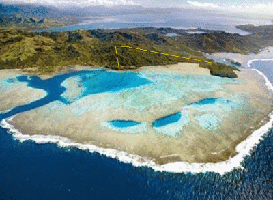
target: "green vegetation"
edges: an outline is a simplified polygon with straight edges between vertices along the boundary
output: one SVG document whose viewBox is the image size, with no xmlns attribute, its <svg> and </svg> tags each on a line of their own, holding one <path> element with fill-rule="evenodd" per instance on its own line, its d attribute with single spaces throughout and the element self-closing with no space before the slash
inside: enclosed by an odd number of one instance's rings
<svg viewBox="0 0 273 200">
<path fill-rule="evenodd" d="M 140 33 L 144 30 L 147 37 L 162 44 L 167 43 L 165 42 L 171 43 L 176 47 L 185 46 L 190 48 L 195 51 L 200 51 L 208 53 L 225 52 L 229 52 L 245 54 L 254 53 L 258 53 L 261 47 L 262 40 L 264 40 L 264 36 L 261 36 L 258 41 L 252 34 L 246 35 L 242 35 L 235 33 L 227 33 L 223 31 L 217 31 L 202 29 L 193 29 L 192 32 L 198 31 L 204 33 L 198 34 L 187 33 L 189 30 L 178 29 L 166 28 L 155 28 L 150 27 L 146 28 L 142 28 L 132 29 L 136 32 Z M 174 37 L 166 37 L 166 33 L 175 33 L 178 35 Z M 121 31 L 126 31 L 125 29 Z"/>
<path fill-rule="evenodd" d="M 46 18 L 47 19 L 43 18 L 28 17 L 21 14 L 14 14 L 12 15 L 7 15 L 9 16 L 1 15 L 0 16 L 0 29 L 3 30 L 8 30 L 11 28 L 18 28 L 30 30 L 46 28 L 53 27 L 62 26 L 72 24 L 72 21 L 70 22 L 62 20 L 63 21 Z M 76 21 L 77 20 L 73 21 L 75 23 Z"/>
<path fill-rule="evenodd" d="M 90 66 L 105 67 L 118 70 L 134 69 L 142 66 L 155 65 L 166 65 L 181 62 L 197 62 L 192 59 L 202 60 L 199 66 L 210 69 L 212 75 L 234 78 L 238 76 L 234 72 L 237 68 L 214 62 L 210 60 L 211 64 L 203 62 L 208 60 L 200 52 L 191 47 L 184 44 L 176 44 L 175 40 L 171 38 L 164 38 L 155 33 L 153 34 L 146 34 L 145 30 L 129 29 L 117 31 L 115 30 L 103 30 L 81 31 L 67 32 L 45 33 L 31 33 L 21 29 L 12 29 L 6 30 L 2 30 L 0 34 L 0 64 L 1 68 L 19 68 L 40 73 L 48 73 L 53 72 L 67 66 L 79 65 L 86 66 Z M 151 51 L 161 52 L 169 54 L 174 54 L 183 57 L 190 57 L 190 60 L 158 54 L 119 47 L 126 45 Z M 115 51 L 115 46 L 118 46 L 118 55 Z M 120 68 L 117 64 L 117 56 L 120 63 Z"/>
<path fill-rule="evenodd" d="M 232 66 L 228 66 L 228 67 L 224 64 L 214 63 L 210 65 L 205 66 L 209 69 L 210 69 L 210 74 L 216 76 L 232 78 L 237 78 L 237 76 L 234 72 L 234 70 L 237 70 L 237 68 Z"/>
<path fill-rule="evenodd" d="M 258 48 L 261 49 L 273 45 L 273 25 L 263 25 L 259 26 L 247 25 L 240 25 L 235 27 L 237 28 L 250 33 L 250 34 L 245 37 L 248 37 L 250 42 L 253 43 L 260 47 Z"/>
</svg>

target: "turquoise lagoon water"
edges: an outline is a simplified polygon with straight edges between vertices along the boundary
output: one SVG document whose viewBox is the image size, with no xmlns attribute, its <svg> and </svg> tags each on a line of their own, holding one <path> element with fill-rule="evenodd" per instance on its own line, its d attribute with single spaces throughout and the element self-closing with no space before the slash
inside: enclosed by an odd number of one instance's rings
<svg viewBox="0 0 273 200">
<path fill-rule="evenodd" d="M 205 115 L 201 115 L 194 118 L 199 122 L 199 124 L 203 129 L 210 130 L 214 130 L 218 128 L 220 123 L 220 119 L 214 115 L 212 114 L 203 114 Z"/>
<path fill-rule="evenodd" d="M 231 99 L 219 98 L 207 98 L 191 104 L 187 107 L 197 109 L 201 111 L 202 110 L 210 110 L 221 109 L 227 111 L 229 111 L 234 108 L 238 108 L 239 106 L 243 104 L 243 97 L 233 96 L 232 101 Z"/>
<path fill-rule="evenodd" d="M 233 108 L 235 108 L 239 106 L 241 102 L 237 100 L 232 101 L 227 99 L 221 98 L 206 98 L 204 99 L 199 101 L 185 106 L 183 109 L 184 110 L 190 109 L 188 108 L 194 109 L 202 113 L 206 110 L 206 114 L 201 114 L 196 116 L 195 118 L 203 129 L 210 130 L 215 130 L 220 127 L 219 126 L 221 122 L 223 117 L 222 113 L 215 115 L 216 111 L 219 111 L 219 109 L 223 111 L 229 111 Z M 181 120 L 183 111 L 181 111 L 158 119 L 153 122 L 153 126 L 154 128 L 158 128 L 170 125 L 176 123 Z M 160 131 L 164 134 L 174 137 L 179 130 L 180 130 L 190 122 L 189 119 L 188 113 L 186 113 L 183 117 L 182 123 L 178 123 L 177 126 L 179 127 L 171 127 L 172 129 L 177 128 L 178 130 L 174 132 L 170 130 L 168 132 L 168 129 L 164 129 L 164 131 Z"/>
<path fill-rule="evenodd" d="M 177 134 L 181 132 L 184 128 L 184 127 L 190 123 L 190 119 L 189 114 L 187 111 L 181 111 L 158 119 L 153 122 L 152 126 L 158 134 L 159 134 L 170 137 L 174 139 L 178 136 Z"/>
<path fill-rule="evenodd" d="M 273 132 L 270 131 L 253 151 L 251 156 L 247 156 L 243 162 L 244 170 L 234 170 L 222 176 L 216 173 L 202 173 L 198 174 L 184 173 L 180 173 L 176 174 L 164 172 L 156 172 L 150 168 L 144 167 L 136 167 L 96 153 L 90 153 L 86 151 L 74 148 L 61 148 L 54 144 L 37 144 L 33 141 L 19 142 L 13 139 L 6 129 L 0 127 L 0 198 L 5 199 L 35 200 L 62 199 L 68 200 L 77 199 L 106 199 L 112 200 L 117 199 L 121 200 L 126 199 L 154 199 L 158 200 L 169 199 L 177 200 L 183 199 L 270 199 L 273 195 L 273 188 L 272 184 L 273 168 L 272 162 L 273 158 L 273 151 L 272 147 L 273 139 Z M 60 75 L 44 80 L 39 79 L 39 77 L 24 77 L 18 78 L 22 81 L 27 82 L 30 87 L 41 88 L 47 91 L 48 95 L 44 98 L 26 105 L 16 107 L 10 112 L 0 115 L 1 119 L 14 115 L 14 114 L 34 109 L 38 107 L 57 100 L 62 102 L 60 95 L 66 90 L 60 86 L 63 81 L 72 76 L 76 76 L 84 73 L 89 74 L 94 72 L 86 71 L 80 72 L 72 72 L 64 75 Z M 154 82 L 133 88 L 127 88 L 129 90 L 148 87 L 151 89 L 156 84 Z M 202 107 L 215 105 L 213 104 L 207 104 Z M 173 124 L 169 124 L 163 127 L 169 127 Z M 266 68 L 263 73 L 267 74 Z M 186 115 L 182 113 L 182 118 Z M 165 82 L 171 82 L 170 79 Z M 217 104 L 217 100 L 213 103 Z"/>
<path fill-rule="evenodd" d="M 205 113 L 195 116 L 195 120 L 197 120 L 199 124 L 203 129 L 208 130 L 214 130 L 218 129 L 222 121 L 222 118 L 225 116 L 234 109 L 239 107 L 243 105 L 242 99 L 234 97 L 233 100 L 226 99 L 222 98 L 208 98 L 192 104 L 188 106 L 188 108 L 192 108 L 197 110 L 200 112 L 205 112 Z"/>
<path fill-rule="evenodd" d="M 117 91 L 134 87 L 138 87 L 142 85 L 149 84 L 150 82 L 149 80 L 139 76 L 135 73 L 129 72 L 123 72 L 117 73 L 102 69 L 97 70 L 89 70 L 82 71 L 70 72 L 66 74 L 58 75 L 48 79 L 44 80 L 37 76 L 21 76 L 19 75 L 15 78 L 20 82 L 27 82 L 28 86 L 33 88 L 46 90 L 47 94 L 44 98 L 38 100 L 25 105 L 19 106 L 15 108 L 11 111 L 7 113 L 2 114 L 0 117 L 6 118 L 10 116 L 14 115 L 23 111 L 28 111 L 47 104 L 54 101 L 60 101 L 65 104 L 70 104 L 70 102 L 62 96 L 66 88 L 61 85 L 67 78 L 75 76 L 80 76 L 82 79 L 81 83 L 85 89 L 83 93 L 79 98 L 92 94 L 96 94 L 100 93 Z M 12 85 L 11 79 L 3 79 L 5 88 L 13 86 Z M 105 78 L 103 79 L 99 77 Z"/>
<path fill-rule="evenodd" d="M 191 76 L 179 75 L 172 73 L 150 72 L 135 73 L 133 72 L 117 72 L 101 69 L 97 70 L 72 72 L 43 80 L 36 76 L 19 76 L 0 81 L 5 82 L 5 88 L 10 87 L 17 82 L 26 82 L 31 87 L 45 90 L 48 94 L 43 98 L 23 106 L 19 106 L 7 113 L 2 114 L 4 118 L 8 117 L 21 112 L 21 110 L 28 111 L 47 104 L 54 101 L 60 101 L 65 104 L 69 104 L 73 103 L 61 96 L 66 89 L 61 85 L 68 77 L 77 77 L 79 84 L 83 89 L 77 100 L 90 95 L 105 93 L 115 93 L 119 95 L 115 98 L 106 99 L 100 98 L 101 106 L 108 104 L 119 106 L 122 105 L 127 109 L 134 109 L 138 111 L 142 111 L 149 107 L 160 104 L 165 105 L 171 104 L 175 100 L 179 98 L 187 98 L 195 92 L 205 93 L 221 89 L 225 83 L 237 83 L 237 80 L 217 77 L 205 76 Z M 208 113 L 203 114 L 195 118 L 199 123 L 201 127 L 209 129 L 216 129 L 221 121 L 216 115 L 207 115 L 217 109 L 230 110 L 230 108 L 236 106 L 237 102 L 219 98 L 208 98 L 185 106 L 185 108 L 192 108 L 202 111 L 207 110 Z M 162 133 L 166 135 L 173 136 L 189 123 L 188 113 L 185 113 L 182 120 L 182 111 L 172 114 L 170 114 L 154 121 L 152 127 L 156 129 L 158 133 Z M 143 127 L 139 130 L 146 130 L 143 126 L 147 122 L 135 122 L 130 119 L 114 119 L 108 124 L 112 127 L 122 129 L 129 132 L 131 131 L 135 133 L 137 129 L 131 129 L 128 127 L 139 126 Z M 85 110 L 80 110 L 77 112 L 83 114 Z M 175 132 L 170 131 L 169 129 L 175 129 Z"/>
<path fill-rule="evenodd" d="M 92 94 L 96 94 L 106 92 L 114 92 L 130 88 L 132 88 L 151 83 L 148 79 L 141 77 L 136 73 L 130 72 L 118 72 L 101 70 L 96 73 L 88 73 L 80 74 L 81 83 L 85 90 L 84 91 L 81 96 L 82 97 L 87 96 Z"/>
<path fill-rule="evenodd" d="M 206 98 L 208 99 L 204 99 L 196 103 L 199 105 L 203 105 L 212 104 L 216 103 L 218 99 L 216 98 Z"/>
<path fill-rule="evenodd" d="M 125 128 L 139 125 L 141 123 L 130 120 L 114 120 L 110 122 L 112 126 L 113 125 L 114 127 L 121 128 Z"/>
<path fill-rule="evenodd" d="M 0 90 L 1 94 L 2 93 L 6 91 L 10 88 L 16 85 L 17 81 L 18 83 L 16 76 L 12 76 L 12 77 L 4 79 L 0 79 L 0 87 L 1 85 Z"/>
<path fill-rule="evenodd" d="M 211 92 L 222 88 L 225 83 L 238 83 L 238 80 L 217 77 L 203 76 L 191 76 L 179 75 L 172 73 L 150 72 L 142 72 L 138 74 L 134 73 L 123 73 L 121 74 L 116 72 L 106 73 L 104 72 L 100 74 L 88 74 L 88 73 L 77 75 L 77 79 L 84 90 L 80 96 L 80 98 L 86 96 L 103 92 L 113 92 L 118 95 L 113 96 L 107 99 L 100 98 L 100 106 L 112 104 L 113 108 L 121 105 L 126 109 L 143 112 L 148 108 L 158 105 L 167 105 L 180 98 L 187 98 L 197 92 L 202 93 Z M 152 125 L 157 131 L 159 133 L 174 137 L 182 127 L 186 126 L 189 122 L 188 112 L 186 113 L 181 120 L 182 113 L 177 111 L 177 113 L 165 116 L 154 121 Z M 137 133 L 141 130 L 146 130 L 141 123 L 147 123 L 145 122 L 135 122 L 131 119 L 113 119 L 113 121 L 101 124 L 116 130 L 131 133 Z M 194 107 L 198 110 L 204 110 L 204 108 L 208 110 L 208 112 L 213 112 L 217 108 L 225 106 L 230 108 L 229 100 L 213 98 L 207 98 L 184 107 Z M 198 118 L 199 124 L 203 127 L 210 127 L 211 121 L 202 118 Z M 130 130 L 131 126 L 137 126 L 142 127 L 138 132 L 135 128 Z M 167 131 L 170 129 L 175 129 L 175 132 Z M 83 113 L 86 111 L 82 110 L 77 113 Z M 172 124 L 172 126 L 167 126 Z"/>
<path fill-rule="evenodd" d="M 102 122 L 102 126 L 103 126 L 110 129 L 117 131 L 124 134 L 136 134 L 143 133 L 147 132 L 147 122 L 138 122 L 131 120 L 126 120 L 116 119 L 118 120 L 114 120 L 107 122 Z"/>
<path fill-rule="evenodd" d="M 221 122 L 221 119 L 213 114 L 203 114 L 203 115 L 196 116 L 195 118 L 199 123 L 200 126 L 205 129 L 212 130 L 216 130 Z M 182 115 L 181 111 L 173 114 L 165 116 L 154 121 L 152 124 L 153 127 L 156 128 L 164 127 L 177 122 L 181 119 Z M 114 120 L 109 123 L 114 127 L 119 128 L 125 128 L 140 125 L 140 124 L 141 123 L 130 120 Z M 202 105 L 212 104 L 216 104 L 217 100 L 220 101 L 216 98 L 210 98 L 199 101 L 197 104 Z M 181 126 L 181 128 L 189 123 L 189 118 L 185 115 L 183 119 L 184 124 L 177 124 L 177 126 Z M 166 135 L 170 136 L 174 136 L 177 134 L 175 134 L 170 130 L 166 130 L 163 132 L 165 136 Z M 226 106 L 224 103 L 222 106 Z M 209 112 L 213 113 L 213 111 Z"/>
<path fill-rule="evenodd" d="M 172 114 L 156 120 L 153 124 L 153 127 L 158 127 L 165 126 L 169 124 L 177 122 L 181 117 L 182 116 L 180 112 L 174 114 Z"/>
<path fill-rule="evenodd" d="M 133 91 L 127 99 L 123 99 L 123 103 L 125 108 L 130 109 L 134 109 L 139 112 L 143 112 L 149 108 L 149 107 L 160 106 L 163 112 L 167 113 L 170 111 L 164 109 L 164 105 L 169 105 L 178 99 L 184 99 L 190 101 L 191 97 L 197 95 L 201 95 L 205 96 L 209 93 L 223 88 L 224 84 L 229 83 L 240 83 L 240 81 L 235 79 L 222 78 L 218 77 L 204 76 L 195 76 L 179 75 L 172 73 L 144 72 L 140 73 L 141 77 L 145 78 L 151 81 L 152 83 L 145 85 L 145 87 L 138 88 Z"/>
<path fill-rule="evenodd" d="M 196 76 L 178 75 L 173 73 L 151 72 L 146 71 L 141 73 L 104 71 L 99 70 L 95 73 L 91 73 L 73 74 L 79 85 L 83 88 L 83 92 L 78 96 L 77 100 L 90 95 L 108 92 L 116 94 L 107 98 L 99 98 L 100 103 L 98 106 L 110 105 L 114 108 L 118 108 L 122 105 L 125 109 L 141 112 L 145 112 L 150 107 L 161 105 L 168 105 L 180 98 L 184 98 L 186 99 L 197 93 L 204 94 L 220 89 L 227 83 L 239 83 L 239 80 L 225 78 L 206 76 Z M 195 107 L 195 109 L 203 109 L 212 110 L 219 107 L 224 106 L 228 108 L 233 102 L 223 99 L 209 98 L 190 104 L 184 107 Z M 181 118 L 181 112 L 178 112 L 172 115 L 165 116 L 160 119 L 158 119 L 153 123 L 153 127 L 157 128 L 178 122 Z M 133 119 L 123 119 L 121 120 L 126 120 L 118 123 L 110 123 L 111 127 L 121 128 L 125 128 L 126 124 L 130 127 L 131 123 L 126 121 L 129 121 Z M 74 112 L 82 114 L 87 111 L 83 106 L 79 110 Z M 183 121 L 188 121 L 185 114 Z M 117 122 L 121 119 L 114 119 Z M 167 109 L 165 113 L 169 113 Z M 183 123 L 184 127 L 187 123 Z M 87 110 L 90 112 L 93 110 Z"/>
<path fill-rule="evenodd" d="M 236 82 L 236 80 L 230 79 L 224 79 L 219 77 L 199 76 L 201 77 L 192 76 L 178 75 L 171 73 L 158 73 L 144 72 L 140 74 L 129 72 L 117 72 L 102 69 L 98 70 L 75 72 L 57 76 L 49 79 L 43 80 L 36 76 L 19 76 L 7 79 L 6 80 L 5 88 L 11 87 L 13 83 L 20 82 L 26 82 L 30 87 L 47 90 L 47 96 L 39 100 L 12 110 L 12 111 L 9 115 L 17 113 L 18 109 L 30 110 L 57 100 L 67 104 L 71 103 L 60 95 L 66 90 L 61 85 L 68 77 L 77 77 L 81 86 L 84 90 L 77 99 L 94 94 L 98 94 L 108 92 L 116 92 L 124 94 L 129 90 L 132 89 L 135 96 L 127 101 L 123 98 L 116 102 L 111 100 L 107 100 L 112 104 L 120 104 L 124 103 L 125 107 L 130 108 L 133 101 L 136 101 L 136 109 L 142 109 L 157 103 L 170 104 L 172 101 L 192 93 L 192 91 L 210 92 L 221 88 L 226 83 L 231 82 Z M 195 109 L 206 109 L 211 112 L 214 109 L 220 106 L 227 108 L 236 103 L 224 99 L 208 98 L 188 105 L 191 107 L 195 107 Z M 152 123 L 154 128 L 158 128 L 172 124 L 173 124 L 181 120 L 181 112 L 177 112 L 177 113 L 166 116 L 156 120 Z M 201 116 L 196 118 L 201 126 L 205 128 L 211 127 L 208 124 L 214 124 L 214 129 L 215 129 L 220 120 L 215 116 L 205 115 L 206 117 Z M 140 123 L 129 120 L 123 120 L 115 119 L 109 123 L 110 125 L 117 128 L 125 128 L 140 125 Z M 185 114 L 183 123 L 177 123 L 177 126 L 185 126 L 189 120 Z M 165 129 L 164 134 L 169 135 L 167 131 Z M 144 98 L 140 98 L 145 94 Z M 103 99 L 101 99 L 102 105 L 103 103 Z M 172 136 L 175 134 L 169 134 Z"/>
</svg>

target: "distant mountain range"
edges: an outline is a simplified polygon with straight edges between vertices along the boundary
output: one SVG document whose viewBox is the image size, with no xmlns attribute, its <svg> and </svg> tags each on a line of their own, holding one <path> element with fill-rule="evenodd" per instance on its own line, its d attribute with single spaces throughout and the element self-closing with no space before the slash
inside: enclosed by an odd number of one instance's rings
<svg viewBox="0 0 273 200">
<path fill-rule="evenodd" d="M 145 8 L 141 6 L 127 6 L 125 5 L 109 7 L 103 6 L 92 6 L 80 8 L 81 7 L 65 8 L 57 8 L 52 6 L 48 6 L 35 4 L 10 4 L 0 3 L 0 16 L 11 16 L 16 14 L 20 14 L 25 16 L 28 17 L 33 17 L 42 19 L 43 18 L 56 19 L 65 20 L 63 19 L 74 17 L 72 18 L 77 18 L 95 15 L 106 15 L 117 14 L 115 13 L 130 11 L 130 12 L 135 11 L 140 11 L 147 8 Z"/>
<path fill-rule="evenodd" d="M 0 16 L 0 25 L 8 25 L 12 23 L 17 25 L 21 24 L 19 25 L 30 25 L 43 24 L 45 20 L 43 19 L 39 19 L 31 17 L 25 17 L 17 15 L 13 15 L 9 16 Z"/>
<path fill-rule="evenodd" d="M 46 6 L 30 4 L 6 4 L 0 3 L 0 25 L 4 25 L 5 26 L 13 24 L 14 25 L 19 26 L 38 25 L 44 24 L 46 18 L 47 19 L 52 19 L 55 21 L 65 21 L 66 15 L 67 17 L 69 13 L 50 6 Z M 73 17 L 71 15 L 71 14 L 69 16 Z"/>
<path fill-rule="evenodd" d="M 1 9 L 0 15 L 3 16 L 3 15 L 7 16 L 11 16 L 17 14 L 19 14 L 30 17 L 47 18 L 52 18 L 57 17 L 63 14 L 64 14 L 64 12 L 59 10 L 59 9 L 49 6 L 36 5 L 32 4 L 2 4 L 4 3 L 0 4 L 0 11 Z"/>
</svg>

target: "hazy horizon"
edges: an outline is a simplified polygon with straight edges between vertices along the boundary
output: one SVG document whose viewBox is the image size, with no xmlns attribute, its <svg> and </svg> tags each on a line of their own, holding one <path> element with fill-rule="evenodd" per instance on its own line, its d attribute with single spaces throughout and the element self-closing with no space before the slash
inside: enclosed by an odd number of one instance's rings
<svg viewBox="0 0 273 200">
<path fill-rule="evenodd" d="M 237 13 L 244 13 L 266 15 L 272 15 L 273 19 L 273 4 L 271 0 L 258 0 L 260 1 L 252 0 L 231 0 L 227 2 L 223 0 L 175 0 L 171 1 L 165 0 L 157 0 L 159 1 L 151 0 L 90 0 L 36 0 L 0 0 L 1 3 L 10 4 L 34 4 L 40 5 L 53 6 L 59 8 L 75 8 L 77 7 L 82 8 L 92 6 L 103 6 L 107 7 L 120 6 L 141 6 L 144 8 L 180 8 L 191 9 L 212 10 L 224 12 Z"/>
</svg>

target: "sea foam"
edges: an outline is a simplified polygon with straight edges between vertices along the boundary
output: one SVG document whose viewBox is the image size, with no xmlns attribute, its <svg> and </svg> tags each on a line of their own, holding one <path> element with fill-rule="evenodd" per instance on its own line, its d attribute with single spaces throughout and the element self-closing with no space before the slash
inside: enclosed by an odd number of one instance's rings
<svg viewBox="0 0 273 200">
<path fill-rule="evenodd" d="M 252 67 L 250 66 L 253 62 L 258 61 L 273 61 L 273 59 L 251 59 L 253 60 L 249 60 L 247 63 L 247 67 Z"/>
<path fill-rule="evenodd" d="M 77 147 L 78 149 L 87 150 L 90 152 L 97 152 L 108 157 L 117 159 L 122 162 L 126 163 L 130 163 L 134 166 L 139 167 L 143 166 L 150 167 L 156 171 L 163 171 L 175 173 L 187 172 L 194 173 L 198 173 L 213 172 L 218 173 L 222 175 L 226 173 L 231 171 L 236 168 L 243 169 L 241 163 L 246 156 L 250 155 L 251 151 L 262 139 L 265 134 L 269 132 L 272 127 L 273 121 L 273 111 L 268 116 L 270 121 L 268 122 L 257 130 L 255 131 L 243 141 L 239 144 L 235 148 L 237 155 L 225 161 L 214 163 L 198 163 L 178 162 L 170 163 L 162 165 L 158 165 L 154 160 L 136 155 L 126 153 L 126 152 L 113 149 L 106 149 L 98 147 L 92 144 L 84 143 L 83 144 L 74 142 L 68 138 L 56 136 L 48 135 L 29 135 L 20 133 L 13 125 L 9 124 L 16 115 L 8 118 L 1 121 L 1 126 L 9 130 L 9 133 L 13 134 L 14 139 L 16 139 L 22 142 L 28 140 L 32 140 L 38 143 L 55 143 L 61 147 Z M 273 91 L 273 86 L 265 75 L 261 72 L 259 70 L 253 69 L 259 73 L 265 80 L 265 84 L 268 88 L 268 89 Z"/>
<path fill-rule="evenodd" d="M 97 152 L 104 155 L 108 157 L 115 158 L 122 162 L 127 163 L 132 163 L 133 165 L 138 167 L 143 166 L 150 167 L 157 171 L 163 171 L 176 173 L 187 172 L 195 173 L 206 172 L 214 172 L 218 173 L 222 175 L 227 172 L 231 171 L 235 168 L 242 168 L 241 163 L 246 155 L 250 155 L 251 151 L 261 140 L 263 135 L 269 131 L 272 126 L 273 120 L 273 112 L 269 115 L 270 121 L 263 126 L 257 130 L 245 140 L 236 146 L 237 155 L 231 158 L 226 161 L 215 163 L 196 163 L 178 162 L 170 163 L 163 165 L 158 165 L 152 160 L 137 155 L 129 154 L 125 152 L 112 149 L 104 149 L 91 144 L 86 144 L 76 143 L 72 141 L 67 138 L 63 137 L 48 135 L 34 135 L 22 134 L 17 130 L 9 123 L 15 116 L 5 119 L 1 120 L 1 127 L 9 129 L 10 134 L 11 132 L 14 138 L 22 142 L 26 140 L 32 140 L 38 143 L 57 143 L 58 146 L 63 147 L 76 147 L 83 150 L 87 150 L 90 152 Z"/>
</svg>

